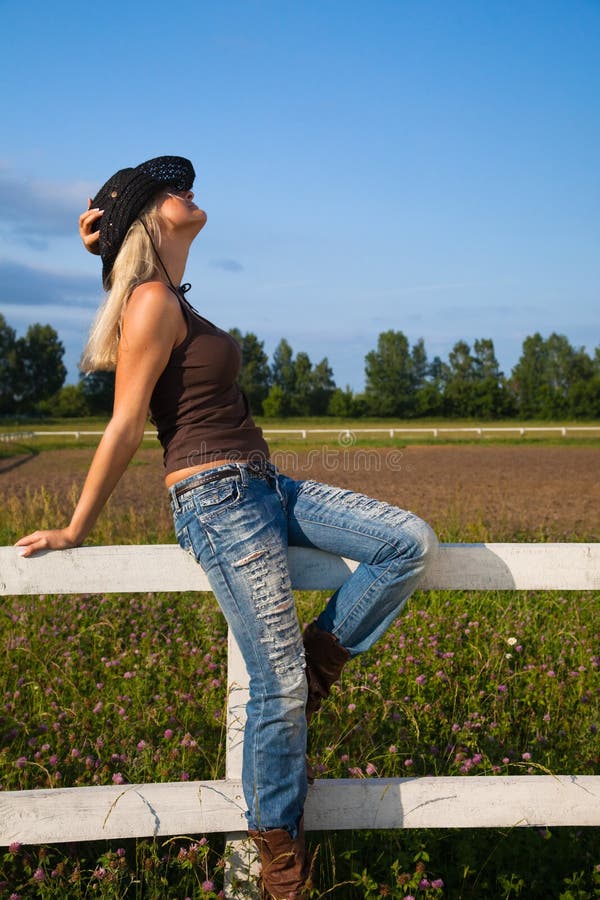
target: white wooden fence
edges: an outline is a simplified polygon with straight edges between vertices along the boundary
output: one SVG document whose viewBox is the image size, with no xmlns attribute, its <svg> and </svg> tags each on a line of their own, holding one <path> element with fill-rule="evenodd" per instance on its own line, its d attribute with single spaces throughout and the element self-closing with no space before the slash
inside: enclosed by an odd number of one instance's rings
<svg viewBox="0 0 600 900">
<path fill-rule="evenodd" d="M 248 680 L 239 650 L 230 635 L 228 666 L 228 715 L 225 780 L 213 781 L 99 786 L 0 792 L 0 846 L 11 842 L 40 843 L 223 832 L 234 847 L 229 874 L 237 879 L 252 867 L 248 861 L 241 776 L 241 758 Z M 305 819 L 307 830 L 504 827 L 542 825 L 600 826 L 600 776 L 560 774 L 536 776 L 421 777 L 318 780 L 309 790 Z M 206 577 L 191 557 L 174 545 L 87 547 L 22 559 L 15 547 L 0 547 L 0 595 L 210 590 Z M 493 544 L 445 544 L 422 589 L 477 590 L 600 590 L 600 543 Z M 289 552 L 293 587 L 300 590 L 334 590 L 358 564 L 318 551 L 291 548 Z"/>
<path fill-rule="evenodd" d="M 358 434 L 381 434 L 393 438 L 405 435 L 428 436 L 436 438 L 446 435 L 456 435 L 484 437 L 488 435 L 511 437 L 543 434 L 565 437 L 580 435 L 591 436 L 600 434 L 600 425 L 581 425 L 577 424 L 563 425 L 534 426 L 519 424 L 508 426 L 477 425 L 468 427 L 447 425 L 441 426 L 408 426 L 391 424 L 386 427 L 361 427 L 358 423 L 350 428 L 344 427 L 332 428 L 318 427 L 298 428 L 263 428 L 263 434 L 268 435 L 299 436 L 303 439 L 318 435 L 337 435 L 339 442 L 343 445 L 350 445 Z M 13 431 L 0 433 L 0 442 L 9 442 L 26 440 L 39 437 L 73 437 L 77 439 L 88 436 L 102 436 L 103 430 L 43 430 L 39 431 Z M 156 431 L 146 431 L 143 435 L 147 438 L 157 438 Z"/>
</svg>

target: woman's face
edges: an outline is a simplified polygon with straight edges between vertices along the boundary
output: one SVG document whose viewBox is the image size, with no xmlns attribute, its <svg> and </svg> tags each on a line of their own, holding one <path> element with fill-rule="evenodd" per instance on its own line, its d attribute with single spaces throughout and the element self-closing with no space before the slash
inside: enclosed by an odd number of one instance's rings
<svg viewBox="0 0 600 900">
<path fill-rule="evenodd" d="M 171 233 L 183 230 L 188 231 L 193 231 L 194 237 L 205 225 L 207 218 L 205 211 L 200 209 L 193 201 L 194 195 L 192 191 L 168 191 L 159 200 L 158 207 L 167 231 Z"/>
</svg>

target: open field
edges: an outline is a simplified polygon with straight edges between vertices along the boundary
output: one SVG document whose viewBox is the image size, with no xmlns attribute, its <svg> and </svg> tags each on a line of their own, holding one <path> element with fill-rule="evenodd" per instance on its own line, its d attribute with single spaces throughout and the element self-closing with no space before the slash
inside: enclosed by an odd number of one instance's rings
<svg viewBox="0 0 600 900">
<path fill-rule="evenodd" d="M 292 446 L 274 445 L 273 458 L 283 471 L 298 479 L 311 478 L 358 490 L 410 509 L 430 522 L 443 540 L 537 540 L 598 540 L 600 536 L 600 446 L 489 444 L 365 447 L 323 444 L 307 449 L 299 442 Z M 0 540 L 6 544 L 20 536 L 19 530 L 63 524 L 82 483 L 94 449 L 74 447 L 18 455 L 0 461 Z M 142 542 L 173 540 L 167 497 L 162 481 L 161 450 L 142 447 L 126 473 L 91 539 L 96 543 L 130 542 L 128 535 L 135 520 Z M 51 497 L 59 498 L 58 509 Z"/>
<path fill-rule="evenodd" d="M 417 592 L 403 615 L 376 648 L 347 668 L 343 681 L 311 725 L 310 751 L 320 777 L 546 773 L 599 774 L 600 710 L 598 626 L 599 594 L 523 592 Z M 226 665 L 226 628 L 211 594 L 4 598 L 0 613 L 0 687 L 5 705 L 0 720 L 0 789 L 213 778 L 222 776 Z M 274 460 L 291 476 L 316 478 L 366 492 L 414 510 L 432 523 L 443 540 L 600 540 L 600 445 L 540 444 L 352 445 L 274 444 Z M 532 900 L 586 900 L 600 897 L 600 843 L 595 828 L 343 832 L 309 836 L 320 847 L 316 878 L 333 900 L 439 900 L 491 900 L 520 897 Z M 11 848 L 0 856 L 0 898 L 179 900 L 218 897 L 222 880 L 222 837 L 193 835 L 165 840 Z M 65 522 L 92 455 L 92 448 L 71 447 L 0 458 L 0 542 L 6 545 L 33 528 Z M 91 538 L 97 543 L 173 541 L 159 450 L 144 446 L 131 465 Z M 299 621 L 309 621 L 324 602 L 322 594 L 298 594 Z"/>
</svg>

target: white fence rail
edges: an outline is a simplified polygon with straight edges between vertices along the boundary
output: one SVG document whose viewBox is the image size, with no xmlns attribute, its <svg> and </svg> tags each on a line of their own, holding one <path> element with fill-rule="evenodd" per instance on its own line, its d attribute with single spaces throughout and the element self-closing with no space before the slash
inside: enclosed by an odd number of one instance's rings
<svg viewBox="0 0 600 900">
<path fill-rule="evenodd" d="M 235 849 L 234 860 L 241 860 L 245 822 L 241 779 L 241 757 L 248 679 L 239 649 L 229 636 L 226 772 L 225 780 L 0 792 L 0 846 L 11 842 L 42 843 L 197 833 L 226 832 Z M 535 825 L 600 826 L 600 776 L 556 775 L 503 777 L 499 776 L 343 779 L 318 780 L 309 791 L 305 817 L 307 830 L 349 829 L 507 827 Z M 0 595 L 209 590 L 206 576 L 193 560 L 175 545 L 88 547 L 22 559 L 15 547 L 0 547 Z M 445 544 L 422 589 L 499 590 L 600 590 L 600 543 L 492 544 Z M 291 548 L 289 554 L 293 588 L 335 590 L 357 563 L 319 551 Z"/>
<path fill-rule="evenodd" d="M 299 436 L 303 439 L 319 435 L 337 435 L 340 441 L 347 442 L 359 434 L 374 434 L 385 435 L 392 438 L 408 435 L 419 435 L 437 438 L 446 435 L 478 436 L 495 435 L 505 436 L 516 435 L 523 437 L 533 434 L 545 434 L 566 437 L 582 434 L 600 434 L 600 425 L 572 425 L 534 426 L 516 424 L 512 426 L 480 426 L 462 427 L 447 425 L 440 427 L 433 426 L 425 427 L 414 427 L 391 425 L 387 427 L 317 428 L 262 428 L 265 435 Z M 9 442 L 42 437 L 72 437 L 76 439 L 89 436 L 102 436 L 103 430 L 43 430 L 41 431 L 17 431 L 0 433 L 0 442 Z M 156 438 L 156 431 L 147 431 L 143 434 L 147 438 Z"/>
</svg>

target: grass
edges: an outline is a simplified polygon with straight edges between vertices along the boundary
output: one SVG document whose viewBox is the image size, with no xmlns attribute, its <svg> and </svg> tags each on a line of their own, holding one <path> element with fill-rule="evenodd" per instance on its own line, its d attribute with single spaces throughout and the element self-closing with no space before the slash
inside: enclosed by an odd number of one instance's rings
<svg viewBox="0 0 600 900">
<path fill-rule="evenodd" d="M 598 736 L 599 714 L 597 630 L 598 596 L 585 594 L 429 592 L 415 595 L 409 607 L 379 645 L 352 665 L 311 727 L 311 755 L 320 777 L 509 774 L 546 772 L 592 774 L 599 771 Z M 226 686 L 226 627 L 211 594 L 9 597 L 3 607 L 0 628 L 4 657 L 0 686 L 4 696 L 0 774 L 2 790 L 223 777 Z M 568 897 L 566 879 L 580 879 L 576 897 L 594 896 L 598 854 L 592 830 L 569 828 L 478 831 L 345 832 L 315 836 L 321 847 L 316 881 L 336 888 L 327 895 L 339 898 L 382 897 Z M 223 861 L 223 836 L 196 836 L 166 840 L 9 849 L 0 865 L 0 879 L 7 896 L 197 897 L 218 895 Z M 312 591 L 298 595 L 299 619 L 306 622 L 320 608 L 325 596 Z"/>
</svg>

